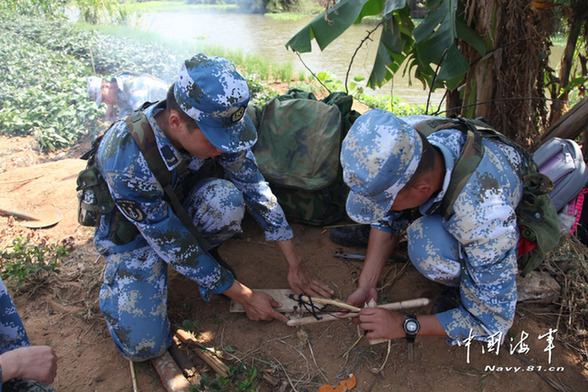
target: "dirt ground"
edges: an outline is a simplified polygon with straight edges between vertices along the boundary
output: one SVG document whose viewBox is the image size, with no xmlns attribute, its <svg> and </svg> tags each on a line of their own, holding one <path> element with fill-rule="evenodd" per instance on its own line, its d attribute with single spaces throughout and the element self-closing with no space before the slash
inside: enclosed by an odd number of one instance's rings
<svg viewBox="0 0 588 392">
<path fill-rule="evenodd" d="M 229 313 L 229 301 L 216 295 L 208 304 L 200 298 L 196 284 L 170 270 L 169 281 L 169 314 L 173 323 L 182 324 L 186 320 L 197 326 L 198 341 L 221 352 L 226 365 L 244 364 L 260 370 L 256 381 L 257 391 L 317 391 L 320 385 L 329 384 L 334 388 L 351 373 L 357 377 L 357 392 L 396 391 L 586 391 L 588 386 L 588 371 L 575 351 L 557 335 L 551 346 L 548 339 L 550 330 L 557 328 L 555 317 L 539 316 L 544 305 L 520 305 L 507 343 L 498 350 L 474 341 L 471 346 L 451 347 L 442 339 L 417 337 L 413 361 L 408 361 L 406 342 L 398 341 L 370 346 L 364 337 L 353 347 L 360 335 L 351 320 L 339 320 L 297 328 L 277 322 L 250 322 L 244 314 Z M 54 227 L 42 229 L 25 229 L 12 217 L 0 216 L 0 243 L 3 249 L 18 236 L 46 237 L 50 242 L 59 242 L 71 247 L 70 255 L 62 262 L 61 273 L 36 291 L 13 297 L 33 344 L 47 344 L 53 346 L 59 357 L 58 375 L 52 386 L 59 391 L 133 391 L 129 363 L 116 350 L 100 313 L 97 300 L 104 264 L 92 245 L 93 229 L 77 225 L 75 178 L 86 162 L 78 159 L 88 146 L 87 141 L 69 150 L 47 155 L 38 154 L 33 138 L 0 138 L 0 208 L 35 214 L 54 207 L 64 215 Z M 286 266 L 277 247 L 263 240 L 263 233 L 249 217 L 245 219 L 243 236 L 221 245 L 220 254 L 233 266 L 240 280 L 252 288 L 287 289 Z M 329 240 L 327 229 L 293 224 L 297 248 L 310 271 L 335 289 L 337 298 L 343 299 L 352 292 L 362 264 L 334 257 L 337 246 Z M 380 298 L 388 302 L 424 297 L 434 300 L 441 290 L 438 286 L 422 277 L 410 264 L 392 263 L 386 267 Z M 166 391 L 149 362 L 135 365 L 139 391 Z M 213 375 L 212 371 L 192 353 L 187 352 L 198 370 Z M 521 336 L 526 334 L 528 349 L 518 353 L 510 347 L 521 348 Z M 412 310 L 417 314 L 428 314 L 432 305 Z M 364 253 L 364 249 L 348 248 L 347 252 Z"/>
</svg>

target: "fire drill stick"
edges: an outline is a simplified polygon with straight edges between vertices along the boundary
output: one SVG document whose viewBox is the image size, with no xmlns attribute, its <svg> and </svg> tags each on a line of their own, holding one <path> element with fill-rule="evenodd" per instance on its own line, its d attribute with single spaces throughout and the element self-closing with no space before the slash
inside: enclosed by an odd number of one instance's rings
<svg viewBox="0 0 588 392">
<path fill-rule="evenodd" d="M 339 315 L 334 315 L 328 314 L 324 315 L 318 320 L 314 317 L 306 317 L 298 319 L 292 319 L 287 322 L 287 326 L 297 326 L 318 323 L 340 319 L 358 317 L 358 313 L 346 313 Z M 400 310 L 418 307 L 427 306 L 430 302 L 428 298 L 419 298 L 415 299 L 379 305 L 377 307 L 390 310 Z M 316 299 L 313 298 L 313 302 L 317 302 Z M 361 308 L 355 308 L 359 310 Z"/>
</svg>

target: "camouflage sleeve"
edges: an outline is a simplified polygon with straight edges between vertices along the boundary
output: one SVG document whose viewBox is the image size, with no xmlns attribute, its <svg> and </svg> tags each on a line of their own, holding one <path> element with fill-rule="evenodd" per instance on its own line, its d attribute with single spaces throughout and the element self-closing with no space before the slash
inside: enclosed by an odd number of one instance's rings
<svg viewBox="0 0 588 392">
<path fill-rule="evenodd" d="M 516 177 L 510 177 L 510 181 L 500 177 L 500 173 L 491 174 L 482 170 L 476 173 L 455 202 L 454 214 L 446 223 L 447 231 L 454 236 L 461 245 L 462 263 L 462 274 L 460 283 L 461 307 L 437 315 L 444 329 L 455 343 L 472 336 L 477 340 L 503 339 L 513 322 L 516 303 L 517 248 L 519 236 L 516 221 L 515 207 L 520 199 L 520 192 L 516 189 L 521 185 Z M 502 188 L 494 184 L 503 184 Z"/>
<path fill-rule="evenodd" d="M 108 153 L 100 154 L 99 165 L 118 208 L 139 230 L 141 234 L 154 251 L 167 263 L 183 275 L 197 282 L 203 298 L 207 301 L 211 293 L 221 293 L 233 284 L 234 279 L 230 272 L 222 267 L 206 252 L 198 246 L 197 240 L 174 213 L 170 205 L 163 198 L 164 194 L 131 136 L 127 132 L 121 136 L 115 135 L 104 139 L 105 147 L 109 151 L 108 143 L 118 138 L 124 141 L 113 143 L 120 151 L 108 158 Z"/>
<path fill-rule="evenodd" d="M 30 342 L 22 322 L 15 306 L 1 278 L 0 279 L 0 354 L 22 347 L 30 346 Z M 0 377 L 0 392 L 1 390 L 1 379 Z"/>
<path fill-rule="evenodd" d="M 254 155 L 250 149 L 236 153 L 228 154 L 224 154 L 219 157 L 219 161 L 225 170 L 226 177 L 234 183 L 243 194 L 249 211 L 265 231 L 266 239 L 272 241 L 281 241 L 293 238 L 293 232 L 287 221 L 284 213 L 275 196 L 259 170 Z"/>
<path fill-rule="evenodd" d="M 391 211 L 381 220 L 371 224 L 371 227 L 390 233 L 394 235 L 400 235 L 410 225 L 410 219 L 411 211 Z"/>
</svg>

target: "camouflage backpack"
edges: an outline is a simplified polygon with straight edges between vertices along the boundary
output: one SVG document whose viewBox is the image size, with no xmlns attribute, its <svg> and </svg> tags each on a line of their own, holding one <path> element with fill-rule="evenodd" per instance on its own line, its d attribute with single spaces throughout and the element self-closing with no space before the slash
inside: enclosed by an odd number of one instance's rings
<svg viewBox="0 0 588 392">
<path fill-rule="evenodd" d="M 477 167 L 484 154 L 483 138 L 493 138 L 516 149 L 519 153 L 523 160 L 523 171 L 520 175 L 523 182 L 523 195 L 521 201 L 516 209 L 517 219 L 521 237 L 519 246 L 518 261 L 523 276 L 533 270 L 544 260 L 546 253 L 553 249 L 558 244 L 561 233 L 557 214 L 549 194 L 553 187 L 552 181 L 545 175 L 539 172 L 537 165 L 530 154 L 520 146 L 482 121 L 464 118 L 435 118 L 418 123 L 415 128 L 426 136 L 443 129 L 457 129 L 467 134 L 467 139 L 461 153 L 456 162 L 446 194 L 440 203 L 438 209 L 447 220 L 451 215 L 453 205 L 462 189 Z"/>
<path fill-rule="evenodd" d="M 254 153 L 260 169 L 290 221 L 313 225 L 323 225 L 338 221 L 345 215 L 345 203 L 348 190 L 342 179 L 342 171 L 339 161 L 341 143 L 352 123 L 360 114 L 351 110 L 353 99 L 350 95 L 340 92 L 333 93 L 321 100 L 317 100 L 313 93 L 292 89 L 285 94 L 276 97 L 262 107 L 249 107 L 248 112 L 258 131 L 258 141 L 253 148 Z"/>
</svg>

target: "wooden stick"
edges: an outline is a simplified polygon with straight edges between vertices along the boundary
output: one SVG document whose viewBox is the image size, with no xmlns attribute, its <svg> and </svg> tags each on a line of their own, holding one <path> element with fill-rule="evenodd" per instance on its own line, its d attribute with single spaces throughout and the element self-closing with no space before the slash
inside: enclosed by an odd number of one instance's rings
<svg viewBox="0 0 588 392">
<path fill-rule="evenodd" d="M 139 391 L 136 378 L 133 361 L 131 361 L 129 360 L 130 365 L 130 369 L 132 378 L 133 391 L 135 392 L 139 392 Z"/>
<path fill-rule="evenodd" d="M 316 303 L 324 305 L 333 305 L 343 309 L 347 309 L 353 311 L 359 311 L 362 309 L 352 305 L 336 300 L 317 297 L 310 297 L 305 295 L 301 295 L 300 299 L 308 303 Z M 293 299 L 297 300 L 299 298 L 295 295 Z"/>
<path fill-rule="evenodd" d="M 318 323 L 340 319 L 345 318 L 349 318 L 358 317 L 358 313 L 347 313 L 339 315 L 333 315 L 329 314 L 323 315 L 319 321 L 314 317 L 307 317 L 298 319 L 294 319 L 290 320 L 286 323 L 289 326 L 297 326 L 309 324 Z M 427 306 L 430 301 L 428 298 L 419 298 L 410 300 L 380 305 L 377 307 L 390 310 L 400 310 L 417 307 Z"/>
<path fill-rule="evenodd" d="M 192 385 L 200 385 L 201 379 L 202 378 L 184 351 L 181 350 L 178 346 L 179 338 L 174 335 L 172 343 L 169 348 L 169 352 L 181 370 L 183 374 L 190 383 Z"/>
<path fill-rule="evenodd" d="M 171 392 L 186 392 L 190 389 L 190 385 L 173 359 L 168 350 L 162 355 L 150 360 L 152 365 L 156 370 L 166 391 Z"/>
<path fill-rule="evenodd" d="M 227 378 L 228 376 L 229 367 L 225 364 L 217 357 L 211 353 L 208 349 L 194 339 L 189 332 L 183 330 L 173 326 L 174 332 L 179 339 L 188 347 L 201 359 L 217 373 L 222 377 Z"/>
</svg>

